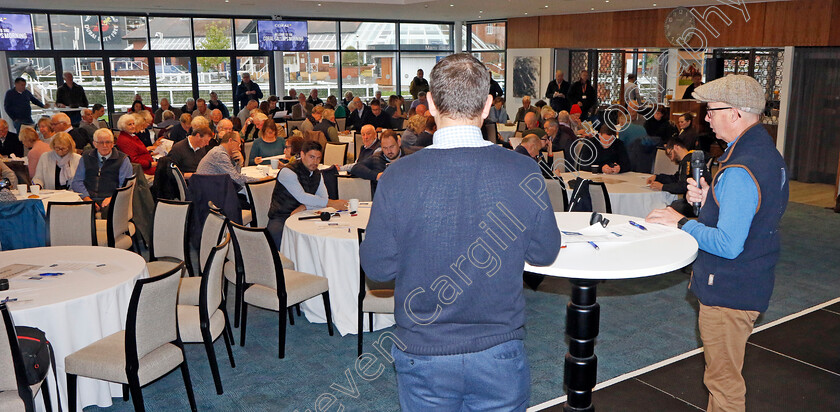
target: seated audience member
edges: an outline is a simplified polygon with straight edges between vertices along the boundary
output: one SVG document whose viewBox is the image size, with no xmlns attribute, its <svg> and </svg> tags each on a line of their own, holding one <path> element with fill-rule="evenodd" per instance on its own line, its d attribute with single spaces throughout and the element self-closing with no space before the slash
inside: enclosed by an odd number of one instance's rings
<svg viewBox="0 0 840 412">
<path fill-rule="evenodd" d="M 350 173 L 361 178 L 373 181 L 377 181 L 389 165 L 402 157 L 414 152 L 410 149 L 406 149 L 401 146 L 400 137 L 392 130 L 385 130 L 380 137 L 380 148 L 372 155 L 361 162 L 358 162 L 351 168 Z"/>
<path fill-rule="evenodd" d="M 215 131 L 217 123 L 218 124 L 222 119 L 223 121 L 223 116 L 221 110 L 217 109 L 213 109 L 211 112 L 209 120 L 210 120 L 209 125 L 211 130 Z"/>
<path fill-rule="evenodd" d="M 313 107 L 318 106 L 323 106 L 324 103 L 323 100 L 318 97 L 318 90 L 314 88 L 310 90 L 310 94 L 306 101 L 308 103 Z"/>
<path fill-rule="evenodd" d="M 192 115 L 196 109 L 197 108 L 195 99 L 191 97 L 186 99 L 185 105 L 184 105 L 180 108 L 181 112 L 186 114 L 190 114 Z"/>
<path fill-rule="evenodd" d="M 415 99 L 412 103 L 410 107 L 410 109 L 416 109 L 417 107 L 418 106 L 422 104 L 428 108 L 428 103 L 426 97 L 426 91 L 422 91 L 418 93 L 417 99 Z"/>
<path fill-rule="evenodd" d="M 13 154 L 18 157 L 23 157 L 24 153 L 24 147 L 17 134 L 9 131 L 9 125 L 5 119 L 0 119 L 0 155 L 8 157 Z"/>
<path fill-rule="evenodd" d="M 308 209 L 317 209 L 327 207 L 331 207 L 337 210 L 347 210 L 349 201 L 341 199 L 333 200 L 328 198 L 328 194 L 318 166 L 321 162 L 323 150 L 320 144 L 314 141 L 305 141 L 302 146 L 300 153 L 300 159 L 291 162 L 280 170 L 277 176 L 277 183 L 272 194 L 271 204 L 268 213 L 269 221 L 267 228 L 273 237 L 276 245 L 279 249 L 282 238 L 282 233 L 285 222 L 290 216 Z"/>
<path fill-rule="evenodd" d="M 331 95 L 327 97 L 327 102 L 325 106 L 333 106 L 328 108 L 334 109 L 335 117 L 338 118 L 347 118 L 348 112 L 346 106 L 339 104 L 337 99 L 335 95 Z"/>
<path fill-rule="evenodd" d="M 240 173 L 241 168 L 244 161 L 240 148 L 243 142 L 238 132 L 232 131 L 221 137 L 219 146 L 210 149 L 207 153 L 201 160 L 196 170 L 195 174 L 228 174 L 236 184 L 241 188 L 248 182 L 256 180 L 248 177 Z"/>
<path fill-rule="evenodd" d="M 359 97 L 355 97 L 348 106 L 350 113 L 348 117 L 347 124 L 348 129 L 352 129 L 360 132 L 362 126 L 364 125 L 363 121 L 368 115 L 370 109 L 366 107 Z"/>
<path fill-rule="evenodd" d="M 207 145 L 213 136 L 213 132 L 207 127 L 195 128 L 191 135 L 173 145 L 167 156 L 180 170 L 187 179 L 196 171 L 200 162 L 207 152 Z"/>
<path fill-rule="evenodd" d="M 352 92 L 348 91 L 347 91 L 344 96 L 342 100 L 342 106 L 343 104 L 346 108 L 350 103 L 350 102 L 354 100 L 354 96 Z"/>
<path fill-rule="evenodd" d="M 594 159 L 588 163 L 592 166 L 597 166 L 604 174 L 615 174 L 630 171 L 631 167 L 630 160 L 623 142 L 617 138 L 615 131 L 609 125 L 605 124 L 600 127 L 598 138 L 590 138 L 590 143 L 582 147 L 580 157 L 582 161 L 589 159 Z M 594 147 L 596 154 L 591 153 Z"/>
<path fill-rule="evenodd" d="M 557 117 L 557 113 L 548 105 L 544 105 L 540 111 L 540 115 L 538 119 L 540 128 L 544 127 L 545 121 L 549 119 L 554 119 Z"/>
<path fill-rule="evenodd" d="M 694 119 L 693 113 L 687 112 L 678 117 L 678 123 L 679 131 L 678 136 L 683 142 L 685 146 L 688 150 L 693 150 L 697 148 L 699 142 L 697 133 L 692 126 Z"/>
<path fill-rule="evenodd" d="M 155 124 L 159 124 L 165 120 L 163 116 L 164 112 L 168 110 L 172 112 L 175 118 L 180 118 L 181 114 L 182 114 L 180 109 L 171 106 L 169 101 L 166 97 L 159 100 L 159 107 L 154 113 L 154 120 Z"/>
<path fill-rule="evenodd" d="M 141 111 L 146 110 L 146 107 L 142 101 L 143 100 L 135 99 L 140 95 L 136 95 L 134 100 L 131 106 L 126 112 L 129 113 L 136 113 Z"/>
<path fill-rule="evenodd" d="M 243 130 L 241 134 L 243 141 L 247 142 L 252 141 L 258 138 L 265 121 L 269 119 L 265 114 L 260 111 L 255 111 L 254 113 L 243 126 Z"/>
<path fill-rule="evenodd" d="M 191 114 L 185 113 L 180 116 L 178 125 L 173 126 L 170 130 L 168 134 L 168 139 L 176 143 L 186 138 L 191 132 L 191 126 L 192 118 Z"/>
<path fill-rule="evenodd" d="M 118 121 L 118 129 L 121 131 L 116 141 L 116 147 L 130 159 L 130 162 L 140 164 L 145 175 L 154 175 L 157 162 L 153 159 L 146 146 L 136 134 L 136 128 L 137 116 L 127 114 L 120 117 Z"/>
<path fill-rule="evenodd" d="M 192 113 L 193 118 L 198 116 L 202 116 L 210 119 L 211 114 L 212 110 L 208 108 L 205 100 L 206 99 L 200 98 L 195 101 L 196 103 L 196 109 Z"/>
<path fill-rule="evenodd" d="M 588 134 L 584 128 L 581 121 L 582 110 L 579 105 L 573 104 L 570 111 L 571 127 L 575 132 L 575 134 L 579 136 Z"/>
<path fill-rule="evenodd" d="M 230 113 L 227 107 L 224 103 L 220 101 L 216 92 L 210 92 L 210 99 L 207 103 L 208 109 L 212 110 L 216 110 L 216 109 L 220 110 L 222 114 L 222 118 L 230 118 Z M 275 95 L 275 104 L 277 100 Z"/>
<path fill-rule="evenodd" d="M 380 148 L 380 143 L 375 130 L 372 125 L 364 125 L 361 129 L 362 146 L 354 163 L 343 165 L 335 165 L 339 170 L 349 172 L 356 163 L 362 162 L 369 157 L 373 155 L 374 152 Z"/>
<path fill-rule="evenodd" d="M 558 117 L 558 119 L 550 119 L 546 121 L 545 126 L 546 136 L 551 142 L 553 152 L 564 151 L 564 156 L 571 156 L 568 154 L 572 153 L 571 146 L 577 138 L 572 130 L 567 125 L 561 124 L 558 120 L 562 119 L 568 121 L 568 114 L 564 110 Z"/>
<path fill-rule="evenodd" d="M 309 131 L 313 131 L 316 125 L 320 123 L 323 118 L 323 113 L 326 109 L 322 106 L 314 106 L 311 112 L 301 124 L 299 128 L 304 134 Z"/>
<path fill-rule="evenodd" d="M 546 134 L 545 130 L 541 129 L 539 125 L 538 114 L 531 112 L 529 112 L 524 115 L 525 130 L 522 132 L 523 136 L 530 134 L 534 134 L 541 138 L 545 136 Z"/>
<path fill-rule="evenodd" d="M 81 157 L 80 161 L 70 185 L 71 190 L 78 193 L 86 201 L 94 201 L 99 209 L 108 205 L 116 189 L 123 186 L 127 179 L 134 175 L 129 157 L 114 147 L 114 138 L 110 129 L 102 128 L 94 132 L 93 141 L 95 149 L 85 152 Z M 128 118 L 133 122 L 133 118 L 129 116 L 122 116 Z"/>
<path fill-rule="evenodd" d="M 245 125 L 250 117 L 253 110 L 258 109 L 260 103 L 256 100 L 249 100 L 246 106 L 240 110 L 240 111 L 237 115 L 237 117 L 240 121 L 242 125 Z"/>
<path fill-rule="evenodd" d="M 23 126 L 19 134 L 19 138 L 22 144 L 28 151 L 27 155 L 28 163 L 29 175 L 34 176 L 36 171 L 37 165 L 42 154 L 49 152 L 51 150 L 49 145 L 40 140 L 36 131 L 31 126 Z"/>
<path fill-rule="evenodd" d="M 168 128 L 177 126 L 179 122 L 175 117 L 174 111 L 169 110 L 162 112 L 162 121 L 157 124 L 157 128 L 162 130 Z M 172 129 L 168 130 L 171 131 Z"/>
<path fill-rule="evenodd" d="M 414 115 L 408 119 L 405 129 L 402 134 L 401 143 L 405 148 L 417 146 L 419 135 L 425 130 L 426 118 L 419 115 Z"/>
<path fill-rule="evenodd" d="M 248 165 L 270 164 L 270 160 L 264 160 L 263 157 L 276 156 L 284 153 L 285 139 L 278 136 L 278 128 L 273 119 L 267 119 L 264 122 L 260 131 L 259 138 L 254 141 L 249 157 Z"/>
<path fill-rule="evenodd" d="M 75 143 L 68 133 L 58 133 L 52 140 L 49 146 L 51 150 L 41 155 L 33 178 L 32 183 L 40 186 L 44 189 L 53 190 L 65 190 L 69 188 L 77 169 L 82 156 L 75 152 Z"/>
<path fill-rule="evenodd" d="M 135 133 L 140 140 L 146 146 L 148 150 L 153 150 L 153 146 L 155 145 L 155 140 L 151 132 L 151 124 L 152 116 L 147 110 L 142 110 L 132 114 L 135 118 Z"/>
<path fill-rule="evenodd" d="M 687 179 L 692 175 L 691 164 L 692 151 L 686 149 L 682 140 L 675 138 L 671 138 L 665 145 L 666 154 L 671 161 L 678 165 L 678 170 L 674 175 L 662 174 L 651 176 L 646 180 L 651 190 L 664 191 L 674 194 L 683 195 L 687 192 Z M 669 205 L 678 212 L 689 217 L 695 217 L 692 206 L 682 196 Z M 703 177 L 709 183 L 711 183 L 711 176 L 704 163 L 703 170 Z"/>
<path fill-rule="evenodd" d="M 280 159 L 281 163 L 287 164 L 299 158 L 300 151 L 304 142 L 304 138 L 300 135 L 299 131 L 295 131 L 296 134 L 286 139 L 284 149 L 284 157 Z"/>
<path fill-rule="evenodd" d="M 321 114 L 320 122 L 314 125 L 313 130 L 322 132 L 329 142 L 340 143 L 338 136 L 338 133 L 335 121 L 335 110 L 324 108 Z M 312 112 L 316 111 L 314 108 Z"/>
<path fill-rule="evenodd" d="M 298 94 L 298 103 L 292 106 L 292 111 L 291 115 L 293 120 L 302 120 L 307 118 L 310 114 L 314 106 L 306 100 L 306 96 L 302 94 Z"/>
<path fill-rule="evenodd" d="M 276 113 L 280 110 L 277 105 L 279 100 L 278 96 L 272 95 L 265 101 L 269 104 L 266 111 L 265 111 L 269 118 L 274 118 L 275 113 Z M 262 103 L 260 106 L 262 107 Z"/>
<path fill-rule="evenodd" d="M 492 122 L 499 123 L 505 123 L 510 119 L 504 107 L 505 101 L 504 97 L 499 96 L 494 99 L 494 103 L 490 110 L 488 117 Z"/>
<path fill-rule="evenodd" d="M 542 110 L 548 104 L 543 100 L 538 100 L 534 105 L 539 113 Z"/>
<path fill-rule="evenodd" d="M 39 136 L 41 140 L 48 144 L 50 143 L 52 139 L 55 134 L 55 132 L 52 126 L 51 119 L 47 117 L 41 117 L 36 124 Z"/>
<path fill-rule="evenodd" d="M 236 129 L 233 121 L 238 121 L 238 118 L 234 117 L 233 120 L 229 119 L 222 119 L 216 127 L 214 136 L 210 140 L 206 148 L 208 151 L 214 147 L 220 145 L 220 138 L 226 134 Z"/>
<path fill-rule="evenodd" d="M 658 137 L 652 136 L 648 136 L 643 126 L 632 123 L 632 118 L 625 115 L 617 115 L 618 133 L 619 139 L 623 142 L 630 158 L 630 162 L 634 172 L 650 173 L 652 169 L 657 145 L 660 144 Z"/>
<path fill-rule="evenodd" d="M 427 147 L 433 144 L 433 136 L 437 128 L 435 120 L 433 116 L 425 117 L 425 129 L 418 137 L 416 146 L 421 147 Z"/>
<path fill-rule="evenodd" d="M 673 126 L 669 120 L 669 108 L 662 106 L 658 106 L 652 117 L 648 119 L 644 122 L 644 127 L 648 136 L 657 136 L 661 141 L 666 142 L 678 132 L 676 127 Z"/>
<path fill-rule="evenodd" d="M 377 132 L 390 128 L 392 125 L 390 116 L 382 110 L 380 102 L 378 100 L 374 100 L 369 104 L 370 110 L 366 112 L 366 116 L 363 120 L 363 124 L 367 125 L 368 124 L 373 125 Z"/>
<path fill-rule="evenodd" d="M 415 110 L 414 114 L 415 114 L 427 117 L 431 116 L 431 114 L 428 110 L 427 106 L 421 104 L 416 107 Z"/>
<path fill-rule="evenodd" d="M 97 103 L 92 106 L 93 116 L 95 120 L 95 124 L 97 124 L 99 128 L 109 128 L 109 123 L 101 119 L 105 114 L 105 107 L 101 104 Z M 91 138 L 92 140 L 92 134 L 90 134 Z"/>
<path fill-rule="evenodd" d="M 262 102 L 261 102 L 258 107 L 260 112 L 264 113 L 265 114 L 270 117 L 272 105 L 270 100 L 266 100 Z"/>
<path fill-rule="evenodd" d="M 84 132 L 72 127 L 70 117 L 64 113 L 56 113 L 51 118 L 52 129 L 56 132 L 64 132 L 69 134 L 74 140 L 76 144 L 76 148 L 77 152 L 84 151 L 87 145 L 91 144 L 91 138 Z"/>
<path fill-rule="evenodd" d="M 542 147 L 542 143 L 540 139 L 537 135 L 533 134 L 526 134 L 519 146 L 514 149 L 515 152 L 525 155 L 537 161 L 539 160 L 538 158 L 540 151 Z"/>
<path fill-rule="evenodd" d="M 387 107 L 383 110 L 393 118 L 397 119 L 398 118 L 404 118 L 406 117 L 403 112 L 402 105 L 400 99 L 397 95 L 391 95 L 388 100 Z"/>
<path fill-rule="evenodd" d="M 385 99 L 382 98 L 382 92 L 379 90 L 378 89 L 375 93 L 374 99 L 380 101 L 380 105 L 384 107 L 385 107 L 389 104 L 388 103 Z"/>
<path fill-rule="evenodd" d="M 536 107 L 531 105 L 531 96 L 523 96 L 522 101 L 522 106 L 518 110 L 514 120 L 516 122 L 524 121 L 526 113 L 531 112 L 535 114 L 539 113 L 539 109 Z"/>
<path fill-rule="evenodd" d="M 79 128 L 84 130 L 88 136 L 92 136 L 99 127 L 98 121 L 94 118 L 92 109 L 84 108 L 81 112 L 82 119 L 79 125 Z"/>
</svg>

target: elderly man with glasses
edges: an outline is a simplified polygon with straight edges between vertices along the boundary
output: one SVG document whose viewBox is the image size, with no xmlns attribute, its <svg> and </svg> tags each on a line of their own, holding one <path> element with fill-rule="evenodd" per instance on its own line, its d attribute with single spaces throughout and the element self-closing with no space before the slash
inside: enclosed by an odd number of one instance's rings
<svg viewBox="0 0 840 412">
<path fill-rule="evenodd" d="M 121 187 L 133 173 L 132 167 L 127 155 L 114 148 L 115 139 L 112 132 L 106 128 L 101 128 L 94 133 L 93 144 L 96 150 L 90 150 L 84 153 L 70 186 L 71 190 L 78 193 L 86 201 L 94 200 L 98 208 L 108 206 L 111 197 L 117 188 Z"/>
</svg>

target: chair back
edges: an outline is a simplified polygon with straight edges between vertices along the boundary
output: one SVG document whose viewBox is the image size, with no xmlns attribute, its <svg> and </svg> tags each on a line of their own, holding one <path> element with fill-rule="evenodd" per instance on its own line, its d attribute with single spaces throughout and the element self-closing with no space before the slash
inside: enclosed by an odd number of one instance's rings
<svg viewBox="0 0 840 412">
<path fill-rule="evenodd" d="M 511 137 L 509 140 L 510 143 L 512 148 L 515 149 L 520 145 L 523 140 L 523 138 L 521 137 Z"/>
<path fill-rule="evenodd" d="M 525 122 L 520 120 L 521 121 L 517 121 L 515 131 L 520 132 L 521 132 L 527 129 Z"/>
<path fill-rule="evenodd" d="M 117 237 L 128 236 L 129 227 L 128 225 L 129 221 L 132 217 L 132 210 L 134 191 L 134 176 L 131 177 L 123 187 L 116 189 L 109 206 L 107 220 L 107 239 L 109 247 L 115 247 Z"/>
<path fill-rule="evenodd" d="M 294 130 L 299 129 L 301 125 L 305 120 L 306 119 L 301 119 L 299 120 L 287 120 L 286 123 L 286 127 L 287 133 L 291 134 Z"/>
<path fill-rule="evenodd" d="M 656 151 L 653 169 L 653 174 L 665 174 L 672 175 L 678 171 L 678 165 L 674 164 L 671 160 L 667 155 L 665 149 L 661 148 Z"/>
<path fill-rule="evenodd" d="M 487 140 L 495 144 L 498 142 L 497 135 L 498 137 L 497 128 L 497 124 L 494 122 L 488 122 L 490 123 L 485 123 L 482 127 L 485 136 Z"/>
<path fill-rule="evenodd" d="M 2 323 L 0 323 L 0 370 L 4 372 L 0 374 L 0 392 L 11 391 L 17 391 L 21 401 L 19 405 L 26 411 L 35 411 L 33 394 L 26 378 L 25 366 L 18 342 L 14 323 L 6 303 L 0 303 L 0 313 L 2 313 Z M 6 407 L 15 405 L 8 403 L 3 403 Z M 45 402 L 51 402 L 45 398 Z"/>
<path fill-rule="evenodd" d="M 244 142 L 243 154 L 244 160 L 244 164 L 247 165 L 249 164 L 250 154 L 251 153 L 254 142 L 255 141 Z"/>
<path fill-rule="evenodd" d="M 47 204 L 46 223 L 46 246 L 97 246 L 95 223 L 95 208 L 94 201 L 80 202 L 51 202 Z"/>
<path fill-rule="evenodd" d="M 181 262 L 174 268 L 158 276 L 136 280 L 129 303 L 126 324 L 125 347 L 127 369 L 136 368 L 139 360 L 152 351 L 167 343 L 178 341 L 177 316 L 177 297 L 180 279 L 180 274 L 186 266 Z"/>
<path fill-rule="evenodd" d="M 565 153 L 564 149 L 559 151 L 553 151 L 554 162 L 553 160 L 552 170 L 559 170 L 560 174 L 566 172 Z"/>
<path fill-rule="evenodd" d="M 228 219 L 222 214 L 218 208 L 210 202 L 210 209 L 202 230 L 199 248 L 199 260 L 200 270 L 203 274 L 205 268 L 203 266 L 207 260 L 214 246 L 220 243 L 227 225 Z"/>
<path fill-rule="evenodd" d="M 169 257 L 187 262 L 190 256 L 188 239 L 190 215 L 193 203 L 161 199 L 156 203 L 152 232 L 152 238 L 150 244 L 150 256 L 152 261 L 164 257 Z"/>
<path fill-rule="evenodd" d="M 564 212 L 568 210 L 568 197 L 565 189 L 556 179 L 545 179 L 546 187 L 552 207 L 555 212 Z"/>
<path fill-rule="evenodd" d="M 338 197 L 340 199 L 358 199 L 361 201 L 371 201 L 372 197 L 371 182 L 365 179 L 360 178 L 339 176 L 337 177 Z"/>
<path fill-rule="evenodd" d="M 336 118 L 336 127 L 338 131 L 345 131 L 346 129 L 346 118 Z"/>
<path fill-rule="evenodd" d="M 348 147 L 348 143 L 334 143 L 328 142 L 324 150 L 324 154 L 322 159 L 322 163 L 326 165 L 342 165 L 346 164 L 347 153 Z"/>
<path fill-rule="evenodd" d="M 592 204 L 592 211 L 600 213 L 612 213 L 611 204 L 607 188 L 605 182 L 590 182 L 589 188 Z"/>
<path fill-rule="evenodd" d="M 221 243 L 213 247 L 209 254 L 208 259 L 204 265 L 204 270 L 202 274 L 200 289 L 199 305 L 200 309 L 200 319 L 202 323 L 209 322 L 210 318 L 221 305 L 222 299 L 223 270 L 225 261 L 230 243 L 230 233 L 224 235 Z"/>
<path fill-rule="evenodd" d="M 320 144 L 322 148 L 326 147 L 327 143 L 327 139 L 322 131 L 318 131 L 312 130 L 314 131 L 306 131 L 304 138 L 307 141 L 315 141 Z"/>
<path fill-rule="evenodd" d="M 396 118 L 392 118 L 392 125 L 394 130 L 404 130 L 405 121 L 406 119 L 402 117 L 398 117 Z"/>
<path fill-rule="evenodd" d="M 246 190 L 250 200 L 252 216 L 252 226 L 266 227 L 268 224 L 268 212 L 270 208 L 271 200 L 274 189 L 276 185 L 276 179 L 271 178 L 255 182 L 246 183 Z"/>
<path fill-rule="evenodd" d="M 282 264 L 272 237 L 266 228 L 258 227 L 254 228 L 241 225 L 229 221 L 228 224 L 233 242 L 237 271 L 243 274 L 244 284 L 257 284 L 278 290 L 278 294 L 285 294 L 285 284 Z"/>
<path fill-rule="evenodd" d="M 170 168 L 172 172 L 173 177 L 175 180 L 179 193 L 179 201 L 187 201 L 187 184 L 183 174 L 178 167 L 174 162 L 170 163 Z"/>
<path fill-rule="evenodd" d="M 362 147 L 364 146 L 361 133 L 355 130 L 354 135 L 354 161 L 358 161 L 359 153 Z"/>
</svg>

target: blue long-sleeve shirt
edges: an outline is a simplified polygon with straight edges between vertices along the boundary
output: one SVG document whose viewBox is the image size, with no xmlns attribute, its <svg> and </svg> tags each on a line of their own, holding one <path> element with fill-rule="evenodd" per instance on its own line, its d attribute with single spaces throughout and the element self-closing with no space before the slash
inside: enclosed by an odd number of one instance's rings
<svg viewBox="0 0 840 412">
<path fill-rule="evenodd" d="M 758 189 L 753 179 L 747 171 L 742 168 L 735 167 L 722 170 L 715 187 L 715 192 L 720 209 L 717 227 L 708 227 L 697 221 L 689 221 L 681 228 L 697 240 L 700 249 L 714 255 L 729 259 L 735 259 L 744 249 L 744 244 L 748 235 L 758 204 Z M 705 202 L 715 201 L 709 194 Z M 729 147 L 735 146 L 733 141 Z"/>
<path fill-rule="evenodd" d="M 78 194 L 83 198 L 90 196 L 88 191 L 84 183 L 86 176 L 86 171 L 82 160 L 76 170 L 76 173 L 70 185 L 70 189 Z M 121 187 L 126 180 L 133 175 L 133 170 L 129 158 L 126 156 L 123 162 L 120 166 L 119 173 L 119 181 L 117 187 Z M 108 158 L 114 154 L 113 150 Z"/>
<path fill-rule="evenodd" d="M 32 124 L 31 109 L 30 102 L 42 108 L 45 106 L 41 101 L 34 97 L 29 90 L 24 89 L 24 91 L 20 93 L 13 87 L 6 92 L 4 103 L 4 108 L 6 112 L 13 121 L 28 124 Z"/>
</svg>

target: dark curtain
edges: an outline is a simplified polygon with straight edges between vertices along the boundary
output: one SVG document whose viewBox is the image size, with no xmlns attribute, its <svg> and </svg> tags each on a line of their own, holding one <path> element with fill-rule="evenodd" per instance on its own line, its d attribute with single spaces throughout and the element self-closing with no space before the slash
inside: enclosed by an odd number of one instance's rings
<svg viewBox="0 0 840 412">
<path fill-rule="evenodd" d="M 840 48 L 804 48 L 796 47 L 793 64 L 789 116 L 786 132 L 785 157 L 790 170 L 791 178 L 801 182 L 835 184 L 840 149 Z"/>
</svg>

